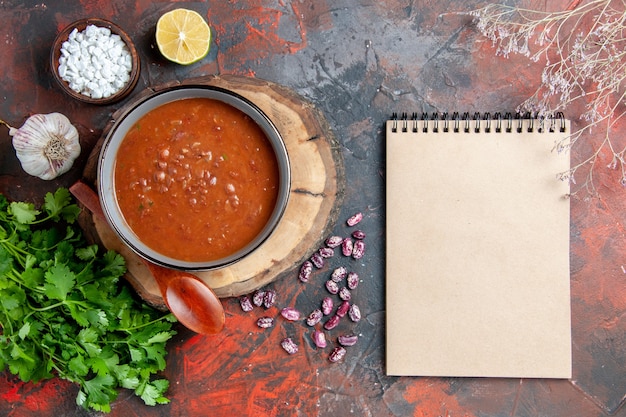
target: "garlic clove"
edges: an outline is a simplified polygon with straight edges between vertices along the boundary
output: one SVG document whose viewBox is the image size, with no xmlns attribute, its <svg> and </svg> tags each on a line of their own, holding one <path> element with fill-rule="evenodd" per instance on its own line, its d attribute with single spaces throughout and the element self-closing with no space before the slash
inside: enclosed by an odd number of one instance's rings
<svg viewBox="0 0 626 417">
<path fill-rule="evenodd" d="M 68 171 L 72 166 L 81 151 L 78 132 L 65 115 L 58 113 L 36 114 L 28 118 L 20 129 L 9 128 L 9 133 L 12 137 L 12 143 L 22 167 L 27 173 L 45 180 L 51 180 Z"/>
</svg>

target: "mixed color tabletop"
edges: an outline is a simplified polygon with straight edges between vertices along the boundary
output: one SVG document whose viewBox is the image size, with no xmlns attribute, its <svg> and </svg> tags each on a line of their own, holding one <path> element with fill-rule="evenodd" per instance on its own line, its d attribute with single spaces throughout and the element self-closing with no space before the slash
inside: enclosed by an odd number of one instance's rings
<svg viewBox="0 0 626 417">
<path fill-rule="evenodd" d="M 336 253 L 303 284 L 297 263 L 261 288 L 276 291 L 275 304 L 243 311 L 239 296 L 221 298 L 226 312 L 226 327 L 217 335 L 198 335 L 176 324 L 177 335 L 168 343 L 167 366 L 161 375 L 169 380 L 168 404 L 147 406 L 129 390 L 122 390 L 111 408 L 110 416 L 448 416 L 489 417 L 512 416 L 626 416 L 626 190 L 620 182 L 620 168 L 612 169 L 613 153 L 601 146 L 606 136 L 601 129 L 586 132 L 571 150 L 572 164 L 583 162 L 596 148 L 592 182 L 579 181 L 571 186 L 579 191 L 570 198 L 570 249 L 573 374 L 571 379 L 390 377 L 385 372 L 385 166 L 385 122 L 395 113 L 512 112 L 538 89 L 545 61 L 534 62 L 522 54 L 498 55 L 491 40 L 481 33 L 468 13 L 491 2 L 480 1 L 398 1 L 259 0 L 194 2 L 77 0 L 61 2 L 0 1 L 0 119 L 19 127 L 31 114 L 61 112 L 78 128 L 82 151 L 70 172 L 52 180 L 40 180 L 23 172 L 6 129 L 0 133 L 0 192 L 10 199 L 41 204 L 45 193 L 71 184 L 84 177 L 90 154 L 117 111 L 144 91 L 204 77 L 248 79 L 275 86 L 316 111 L 338 157 L 338 195 L 324 233 L 345 237 L 354 231 L 345 221 L 358 212 L 364 215 L 357 227 L 365 233 L 366 252 L 358 259 Z M 106 18 L 123 28 L 134 41 L 141 63 L 139 82 L 127 98 L 107 106 L 81 103 L 67 96 L 53 79 L 50 62 L 51 46 L 57 34 L 73 21 L 88 17 Z M 35 383 L 23 382 L 6 371 L 0 374 L 0 414 L 6 416 L 75 416 L 102 415 L 76 405 L 77 386 L 57 378 Z M 343 320 L 331 333 L 328 348 L 316 347 L 306 322 L 280 320 L 280 309 L 293 306 L 307 315 L 329 294 L 324 284 L 332 271 L 342 265 L 361 277 L 350 298 L 360 309 L 360 321 Z M 205 58 L 186 67 L 163 59 L 155 42 L 155 23 L 164 12 L 182 7 L 194 10 L 206 19 L 212 31 L 211 49 Z M 588 2 L 520 0 L 506 4 L 553 12 L 584 6 Z M 358 340 L 337 363 L 328 358 L 339 334 L 357 334 Z M 563 111 L 575 130 L 583 127 L 584 104 L 575 103 Z M 611 141 L 620 150 L 626 141 L 621 119 L 610 129 Z M 288 354 L 280 344 L 288 336 L 300 346 L 297 354 Z M 256 325 L 262 315 L 276 318 L 275 326 L 265 329 Z M 312 242 L 307 257 L 326 236 L 319 234 Z M 464 167 L 450 166 L 462 176 Z"/>
</svg>

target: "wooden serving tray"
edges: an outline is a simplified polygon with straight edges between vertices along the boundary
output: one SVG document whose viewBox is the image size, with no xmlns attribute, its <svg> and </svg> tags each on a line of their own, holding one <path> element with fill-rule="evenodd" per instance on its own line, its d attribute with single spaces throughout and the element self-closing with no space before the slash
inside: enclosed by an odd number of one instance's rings
<svg viewBox="0 0 626 417">
<path fill-rule="evenodd" d="M 268 81 L 240 76 L 208 76 L 149 89 L 139 94 L 136 100 L 173 85 L 210 85 L 229 89 L 249 99 L 265 112 L 281 133 L 289 155 L 291 168 L 291 190 L 284 216 L 272 235 L 256 251 L 234 264 L 217 270 L 194 273 L 208 284 L 220 298 L 251 293 L 273 281 L 297 267 L 316 250 L 335 224 L 344 192 L 344 180 L 343 161 L 337 144 L 320 112 L 291 90 Z M 86 215 L 81 222 L 89 237 L 108 248 L 115 250 L 126 258 L 128 270 L 126 277 L 141 297 L 150 304 L 158 308 L 166 308 L 152 276 L 135 253 L 119 240 L 107 223 L 94 216 Z M 96 183 L 97 164 L 101 147 L 116 118 L 135 103 L 134 99 L 114 114 L 90 155 L 84 173 L 84 180 L 91 185 Z"/>
</svg>

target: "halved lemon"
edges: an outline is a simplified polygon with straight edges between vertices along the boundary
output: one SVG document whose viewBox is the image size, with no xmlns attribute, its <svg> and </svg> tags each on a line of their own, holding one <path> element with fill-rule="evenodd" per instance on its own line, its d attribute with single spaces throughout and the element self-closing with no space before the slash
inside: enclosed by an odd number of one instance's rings
<svg viewBox="0 0 626 417">
<path fill-rule="evenodd" d="M 164 13 L 159 19 L 156 26 L 156 42 L 159 49 L 163 56 L 169 60 L 179 64 L 186 65 L 196 62 L 203 58 L 208 54 L 211 38 L 211 32 L 206 20 L 196 11 L 180 8 Z"/>
</svg>

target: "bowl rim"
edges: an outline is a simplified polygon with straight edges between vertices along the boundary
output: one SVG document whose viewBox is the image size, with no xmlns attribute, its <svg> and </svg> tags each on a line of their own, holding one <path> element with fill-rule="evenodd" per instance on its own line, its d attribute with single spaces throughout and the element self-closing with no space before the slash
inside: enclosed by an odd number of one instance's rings
<svg viewBox="0 0 626 417">
<path fill-rule="evenodd" d="M 77 20 L 69 24 L 57 34 L 52 45 L 50 56 L 50 69 L 55 80 L 64 92 L 75 99 L 85 103 L 102 105 L 114 103 L 126 97 L 134 88 L 138 82 L 141 68 L 141 62 L 134 43 L 129 35 L 118 25 L 108 20 L 94 17 Z M 71 89 L 66 81 L 62 79 L 58 71 L 61 45 L 67 40 L 71 32 L 75 29 L 82 31 L 88 26 L 93 24 L 99 27 L 105 27 L 121 37 L 129 50 L 131 56 L 132 66 L 129 76 L 129 80 L 123 88 L 114 94 L 108 97 L 99 99 L 92 98 Z"/>
<path fill-rule="evenodd" d="M 291 175 L 288 151 L 281 134 L 267 114 L 251 101 L 235 92 L 224 88 L 207 85 L 176 85 L 143 97 L 119 115 L 104 140 L 99 155 L 96 181 L 101 205 L 107 221 L 118 237 L 136 254 L 153 263 L 170 268 L 191 271 L 204 271 L 222 268 L 237 262 L 254 251 L 270 237 L 282 218 L 286 208 L 291 190 Z M 263 131 L 274 150 L 279 170 L 279 182 L 277 200 L 272 214 L 260 234 L 243 248 L 229 256 L 211 261 L 190 262 L 177 259 L 158 253 L 140 241 L 126 222 L 117 203 L 114 181 L 116 153 L 126 134 L 139 118 L 156 108 L 167 103 L 186 98 L 207 98 L 221 101 L 236 108 L 251 117 Z"/>
</svg>

